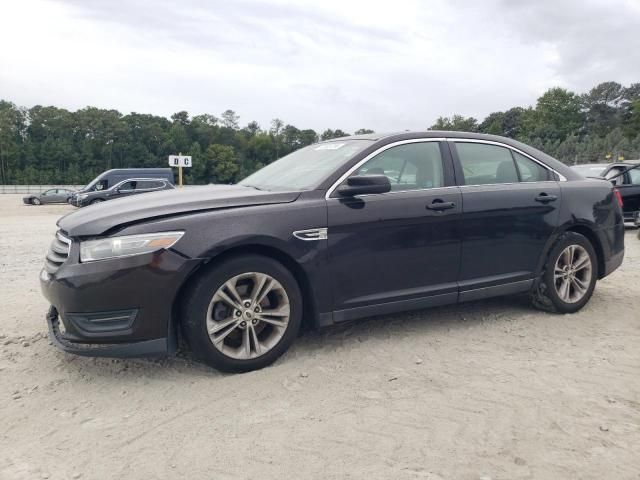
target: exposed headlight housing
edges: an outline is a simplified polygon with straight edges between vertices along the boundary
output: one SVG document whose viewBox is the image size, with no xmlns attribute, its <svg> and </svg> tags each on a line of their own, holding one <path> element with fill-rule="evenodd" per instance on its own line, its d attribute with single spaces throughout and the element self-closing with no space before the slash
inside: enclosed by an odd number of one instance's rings
<svg viewBox="0 0 640 480">
<path fill-rule="evenodd" d="M 88 197 L 88 194 L 84 193 L 86 194 L 80 194 L 74 195 L 77 199 L 82 200 Z"/>
<path fill-rule="evenodd" d="M 99 260 L 151 253 L 156 251 L 170 248 L 183 236 L 184 232 L 161 232 L 157 233 L 123 236 L 119 236 L 93 240 L 83 241 L 80 245 L 80 258 L 81 262 L 90 262 Z"/>
</svg>

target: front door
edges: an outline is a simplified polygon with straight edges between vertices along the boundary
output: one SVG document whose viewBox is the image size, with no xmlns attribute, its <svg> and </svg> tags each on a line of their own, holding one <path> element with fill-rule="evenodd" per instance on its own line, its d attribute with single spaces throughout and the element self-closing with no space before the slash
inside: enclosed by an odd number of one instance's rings
<svg viewBox="0 0 640 480">
<path fill-rule="evenodd" d="M 504 146 L 459 140 L 451 143 L 457 169 L 456 175 L 462 191 L 463 209 L 461 225 L 462 247 L 460 279 L 460 300 L 476 298 L 464 292 L 475 290 L 483 296 L 490 292 L 485 289 L 508 284 L 514 285 L 514 291 L 527 289 L 534 277 L 541 254 L 557 223 L 561 193 L 553 172 L 530 158 Z M 496 294 L 510 292 L 506 290 L 496 290 Z"/>
<path fill-rule="evenodd" d="M 457 298 L 457 279 L 460 257 L 459 221 L 461 210 L 461 192 L 454 184 L 451 160 L 446 144 L 436 141 L 413 141 L 387 147 L 373 155 L 355 170 L 351 175 L 372 174 L 384 174 L 391 180 L 392 192 L 341 198 L 335 193 L 328 198 L 328 246 L 329 267 L 333 281 L 334 317 L 336 322 L 368 315 L 387 313 L 404 309 L 455 302 Z"/>
<path fill-rule="evenodd" d="M 617 187 L 623 200 L 623 206 L 624 220 L 628 222 L 633 222 L 640 211 L 640 167 L 629 170 L 629 171 L 624 174 L 624 182 Z"/>
</svg>

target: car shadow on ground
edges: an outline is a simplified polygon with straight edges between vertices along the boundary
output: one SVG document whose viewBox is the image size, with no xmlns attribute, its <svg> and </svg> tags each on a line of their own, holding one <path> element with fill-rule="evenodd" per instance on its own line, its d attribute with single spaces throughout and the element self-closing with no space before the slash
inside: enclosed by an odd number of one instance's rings
<svg viewBox="0 0 640 480">
<path fill-rule="evenodd" d="M 514 321 L 518 316 L 535 313 L 542 313 L 532 308 L 527 295 L 519 295 L 482 300 L 454 305 L 418 310 L 404 313 L 371 317 L 321 329 L 306 331 L 296 340 L 289 351 L 277 361 L 276 365 L 295 361 L 306 356 L 321 357 L 325 355 L 333 357 L 335 350 L 342 348 L 353 342 L 364 344 L 397 337 L 399 342 L 405 335 L 424 336 L 427 340 L 430 335 L 444 333 L 450 334 L 481 324 L 485 326 L 500 325 Z M 151 359 L 118 359 L 81 357 L 57 352 L 65 371 L 70 374 L 91 375 L 103 377 L 135 378 L 139 376 L 154 379 L 162 379 L 175 374 L 210 378 L 223 377 L 227 375 L 193 359 L 187 347 L 183 346 L 175 356 Z"/>
</svg>

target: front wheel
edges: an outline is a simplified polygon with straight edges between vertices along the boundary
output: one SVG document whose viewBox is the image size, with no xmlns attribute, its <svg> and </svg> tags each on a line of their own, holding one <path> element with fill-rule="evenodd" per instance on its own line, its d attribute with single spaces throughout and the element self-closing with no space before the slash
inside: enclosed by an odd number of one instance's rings
<svg viewBox="0 0 640 480">
<path fill-rule="evenodd" d="M 31 201 L 32 204 L 38 206 L 42 203 L 40 199 L 34 197 Z"/>
<path fill-rule="evenodd" d="M 302 300 L 300 288 L 292 274 L 280 263 L 270 258 L 256 255 L 248 255 L 240 257 L 232 257 L 204 272 L 189 289 L 182 311 L 182 326 L 185 337 L 195 356 L 216 369 L 228 372 L 244 372 L 262 368 L 272 363 L 285 352 L 296 338 L 302 321 Z"/>
<path fill-rule="evenodd" d="M 533 301 L 534 305 L 545 310 L 563 313 L 573 313 L 583 308 L 592 296 L 597 279 L 597 255 L 590 241 L 582 235 L 574 232 L 565 232 L 558 240 L 551 250 L 545 265 L 545 269 L 539 284 L 533 294 Z"/>
<path fill-rule="evenodd" d="M 95 199 L 90 202 L 91 205 L 100 203 L 104 201 L 104 199 L 103 199 L 97 198 L 99 199 Z"/>
</svg>

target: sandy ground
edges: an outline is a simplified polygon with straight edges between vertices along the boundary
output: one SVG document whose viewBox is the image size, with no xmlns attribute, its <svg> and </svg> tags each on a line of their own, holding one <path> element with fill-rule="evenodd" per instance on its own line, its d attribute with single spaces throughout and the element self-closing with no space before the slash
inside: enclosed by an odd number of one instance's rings
<svg viewBox="0 0 640 480">
<path fill-rule="evenodd" d="M 0 479 L 188 478 L 193 479 L 271 478 L 464 479 L 640 479 L 640 243 L 634 231 L 627 231 L 627 254 L 623 267 L 598 285 L 593 299 L 582 312 L 569 316 L 539 313 L 518 297 L 479 302 L 369 320 L 349 326 L 305 334 L 275 366 L 244 375 L 224 375 L 182 357 L 157 360 L 116 360 L 79 358 L 59 352 L 47 341 L 43 316 L 48 306 L 38 290 L 38 273 L 57 218 L 72 206 L 20 206 L 20 196 L 0 195 L 0 421 Z"/>
</svg>

